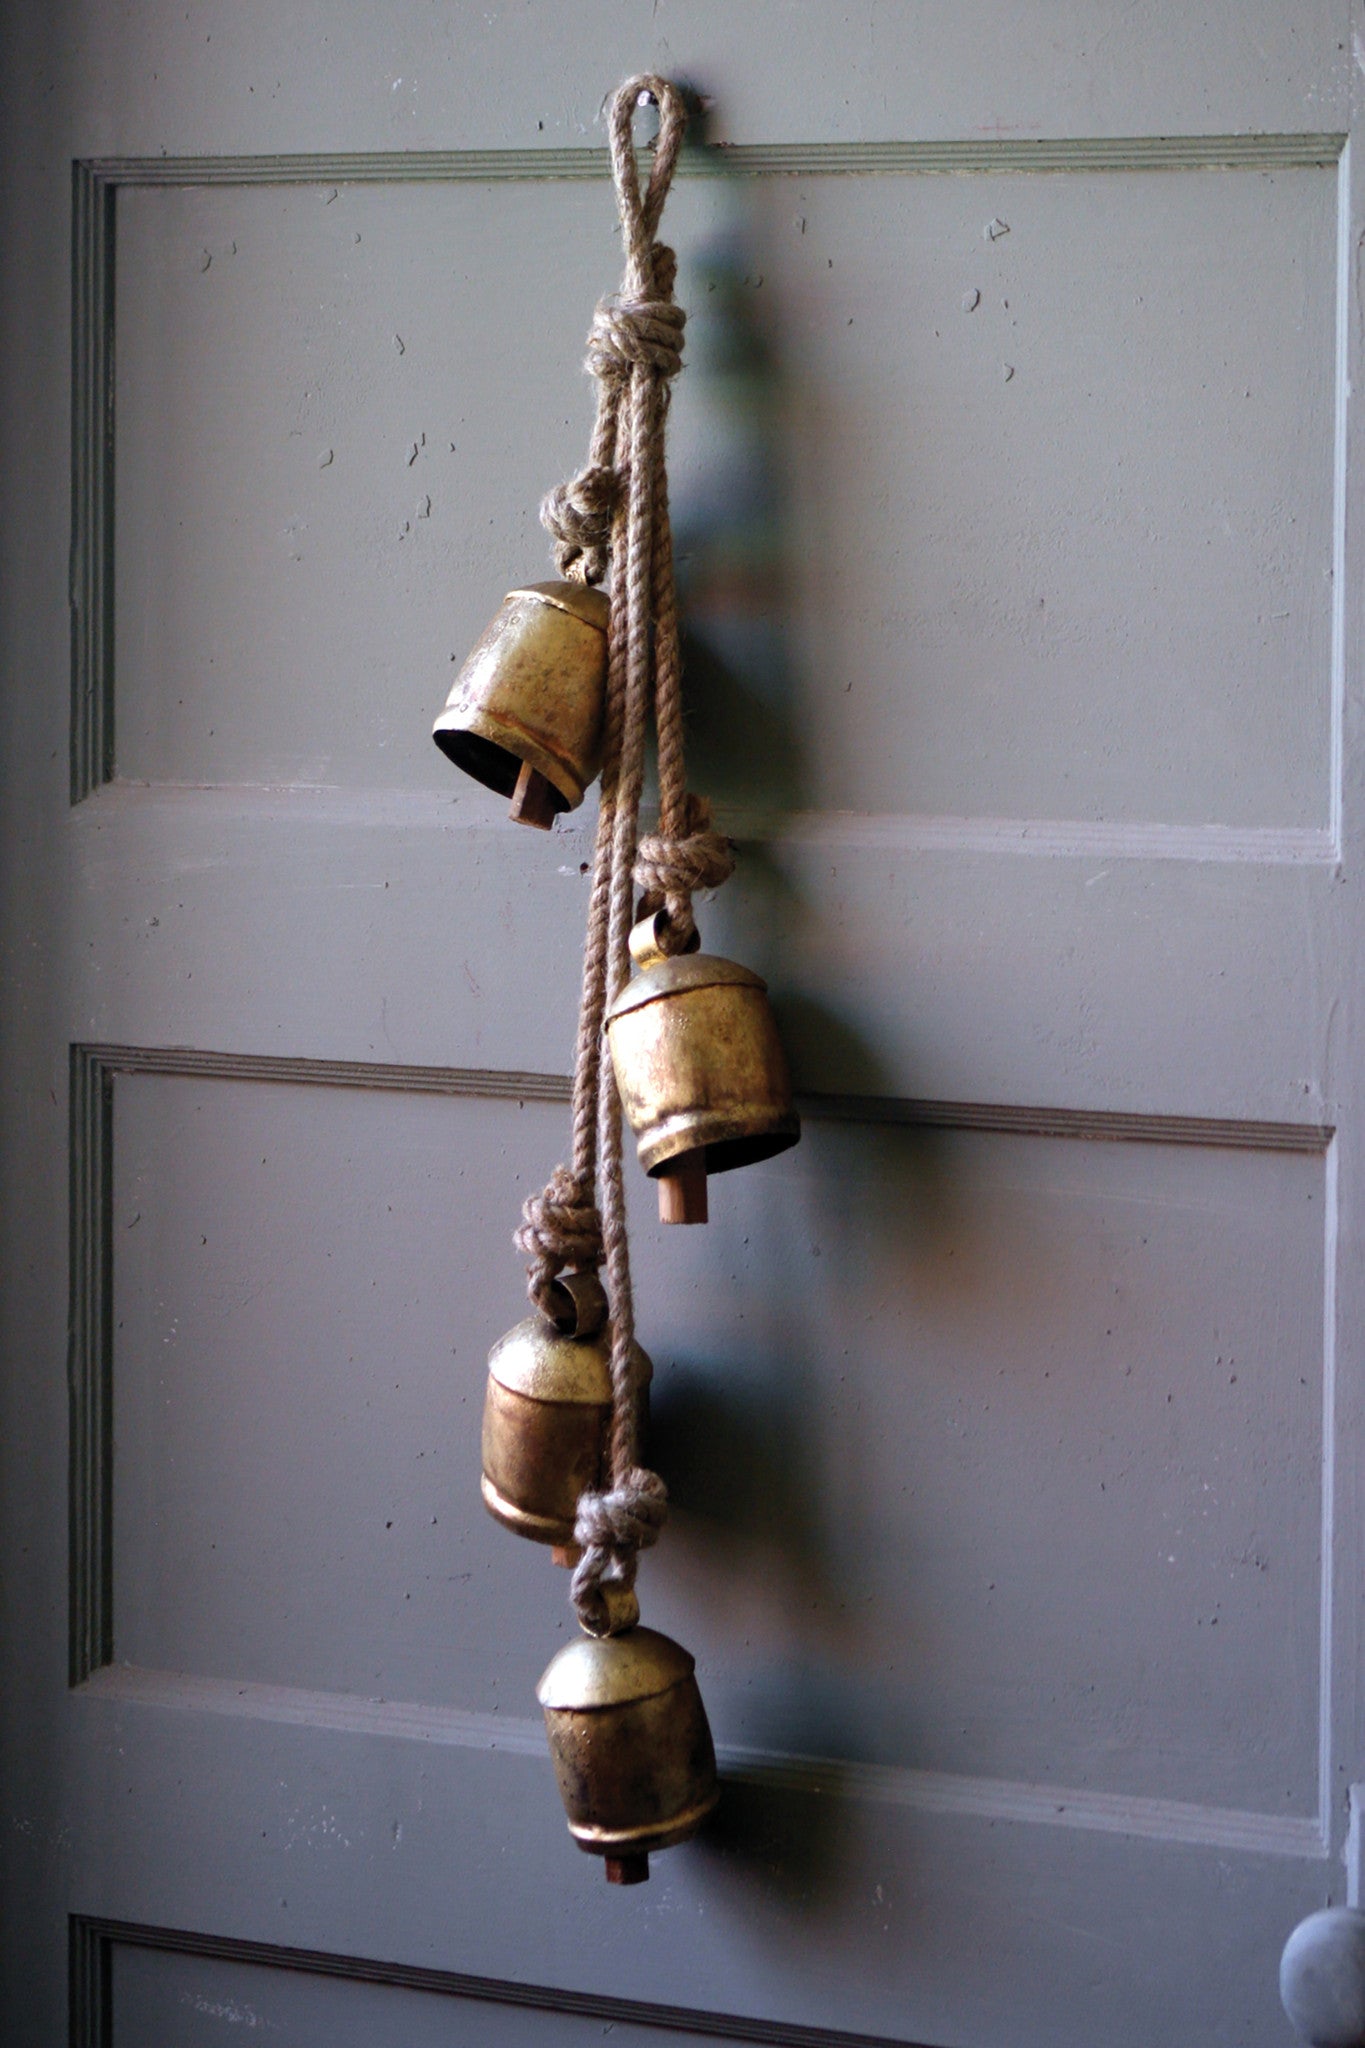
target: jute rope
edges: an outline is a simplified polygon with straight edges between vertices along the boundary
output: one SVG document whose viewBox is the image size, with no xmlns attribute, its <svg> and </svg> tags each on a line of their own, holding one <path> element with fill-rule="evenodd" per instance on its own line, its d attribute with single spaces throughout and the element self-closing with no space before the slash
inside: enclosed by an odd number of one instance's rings
<svg viewBox="0 0 1365 2048">
<path fill-rule="evenodd" d="M 712 827 L 709 806 L 686 790 L 678 624 L 664 454 L 670 381 L 680 367 L 685 314 L 673 298 L 677 258 L 656 236 L 686 129 L 687 105 L 676 86 L 653 75 L 631 79 L 616 92 L 610 109 L 610 151 L 626 260 L 621 289 L 596 307 L 585 366 L 598 382 L 597 412 L 587 466 L 548 495 L 541 509 L 561 575 L 592 584 L 612 572 L 603 766 L 574 1077 L 572 1166 L 558 1168 L 543 1192 L 527 1200 L 515 1242 L 528 1258 L 528 1292 L 543 1313 L 563 1319 L 559 1274 L 607 1269 L 613 1397 L 608 1488 L 581 1496 L 574 1537 L 584 1553 L 572 1580 L 572 1595 L 582 1626 L 599 1635 L 630 1623 L 629 1605 L 611 1597 L 633 1587 L 640 1549 L 655 1543 L 666 1514 L 667 1492 L 658 1476 L 639 1465 L 640 1380 L 622 1172 L 622 1120 L 614 1074 L 603 1047 L 604 1014 L 630 975 L 629 934 L 635 916 L 661 911 L 659 941 L 665 953 L 683 952 L 693 940 L 692 892 L 724 882 L 733 868 L 733 848 Z M 652 710 L 657 731 L 660 808 L 658 833 L 638 839 L 647 727 Z M 645 98 L 659 107 L 659 131 L 649 175 L 642 193 L 631 125 Z"/>
</svg>

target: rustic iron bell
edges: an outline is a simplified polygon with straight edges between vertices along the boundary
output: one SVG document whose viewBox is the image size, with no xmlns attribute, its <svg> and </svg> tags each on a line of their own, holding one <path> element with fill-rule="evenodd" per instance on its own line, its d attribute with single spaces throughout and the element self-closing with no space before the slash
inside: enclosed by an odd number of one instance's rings
<svg viewBox="0 0 1365 2048">
<path fill-rule="evenodd" d="M 606 1026 L 620 1097 L 637 1139 L 638 1156 L 647 1173 L 660 1181 L 660 1213 L 664 1221 L 706 1221 L 705 1176 L 765 1159 L 797 1143 L 800 1133 L 786 1062 L 762 977 L 735 962 L 697 952 L 667 958 L 657 945 L 658 917 L 636 926 L 630 948 L 642 971 L 630 980 L 608 1010 Z"/>
<path fill-rule="evenodd" d="M 648 1854 L 691 1837 L 718 1802 L 714 1746 L 689 1653 L 669 1638 L 643 1626 L 606 1638 L 579 1637 L 560 1650 L 545 1671 L 536 1690 L 545 1715 L 551 1754 L 571 1833 L 582 1849 L 605 1857 L 608 1882 L 633 1883 L 648 1879 Z"/>
<path fill-rule="evenodd" d="M 546 582 L 513 589 L 462 667 L 446 705 L 433 726 L 433 740 L 450 759 L 485 786 L 512 799 L 512 815 L 521 822 L 548 828 L 556 814 L 576 808 L 599 769 L 607 661 L 608 599 L 597 589 L 571 582 Z"/>
</svg>

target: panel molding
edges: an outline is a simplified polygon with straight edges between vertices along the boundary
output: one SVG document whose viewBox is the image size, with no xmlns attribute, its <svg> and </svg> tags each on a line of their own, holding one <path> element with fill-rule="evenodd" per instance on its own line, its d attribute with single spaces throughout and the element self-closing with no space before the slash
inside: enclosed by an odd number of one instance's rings
<svg viewBox="0 0 1365 2048">
<path fill-rule="evenodd" d="M 1318 1861 L 1328 1854 L 1327 1830 L 1318 1815 L 1280 1815 L 1149 1796 L 952 1773 L 719 1743 L 716 1757 L 723 1782 L 769 1791 L 1007 1824 L 1042 1825 L 1176 1844 Z M 467 1749 L 542 1760 L 546 1753 L 543 1723 L 529 1718 L 125 1665 L 109 1665 L 80 1687 L 79 1698 L 91 1706 L 218 1714 L 256 1722 L 448 1749 Z"/>
<path fill-rule="evenodd" d="M 68 1350 L 69 1682 L 74 1686 L 113 1657 L 112 1451 L 113 1345 L 112 1156 L 113 1120 L 113 1069 L 82 1047 L 71 1047 L 69 1063 L 69 1323 Z"/>
<path fill-rule="evenodd" d="M 1347 507 L 1349 459 L 1348 404 L 1351 392 L 1350 344 L 1355 256 L 1352 222 L 1352 183 L 1350 141 L 1345 142 L 1339 162 L 1337 192 L 1332 479 L 1332 576 L 1329 731 L 1329 829 L 1334 845 L 1341 846 L 1344 798 L 1345 710 L 1347 687 Z"/>
<path fill-rule="evenodd" d="M 253 1965 L 378 1986 L 419 1990 L 469 2002 L 512 2006 L 546 2015 L 599 2019 L 607 2031 L 614 2025 L 630 2025 L 744 2044 L 779 2044 L 779 2048 L 927 2048 L 904 2039 L 847 2032 L 538 1985 L 136 1923 L 72 1916 L 69 1922 L 70 2048 L 115 2048 L 112 1978 L 113 1952 L 119 1946 Z"/>
<path fill-rule="evenodd" d="M 1331 868 L 1340 861 L 1340 846 L 1330 827 L 1240 826 L 1124 820 L 1038 819 L 903 812 L 787 811 L 717 805 L 717 827 L 742 845 L 759 845 L 779 853 L 868 851 L 887 858 L 959 854 L 1072 861 Z M 296 821 L 320 827 L 415 834 L 485 833 L 491 817 L 482 807 L 452 803 L 450 792 L 300 783 L 201 784 L 119 778 L 95 787 L 74 814 L 74 822 L 126 828 L 150 812 L 193 832 L 249 817 L 267 826 Z M 567 852 L 591 849 L 592 813 L 584 820 L 560 819 L 555 843 Z M 642 828 L 652 829 L 655 810 L 647 803 L 642 810 Z"/>
<path fill-rule="evenodd" d="M 1339 1798 L 1335 1767 L 1332 1704 L 1332 1672 L 1336 1654 L 1336 1596 L 1333 1565 L 1336 1529 L 1339 1456 L 1337 1302 L 1340 1243 L 1340 1165 L 1338 1144 L 1334 1137 L 1324 1155 L 1323 1250 L 1321 1528 L 1321 1573 L 1319 1597 L 1319 1722 L 1318 1745 L 1319 1774 L 1318 1803 L 1325 1824 Z"/>
<path fill-rule="evenodd" d="M 73 165 L 72 224 L 72 392 L 70 573 L 71 687 L 70 797 L 73 804 L 113 776 L 114 532 L 114 348 L 116 180 L 92 175 L 89 165 Z"/>
<path fill-rule="evenodd" d="M 1015 137 L 813 143 L 720 144 L 684 152 L 679 175 L 900 175 L 1147 170 L 1325 168 L 1337 163 L 1347 142 L 1343 131 L 1289 133 L 1240 133 L 1121 137 Z M 578 146 L 517 149 L 344 152 L 223 156 L 157 156 L 86 159 L 81 166 L 94 180 L 109 184 L 137 185 L 428 182 L 606 181 L 611 173 L 606 147 Z"/>
<path fill-rule="evenodd" d="M 1324 1152 L 1335 1134 L 1333 1125 L 1316 1122 L 1250 1120 L 1190 1115 L 849 1094 L 808 1093 L 797 1098 L 803 1114 L 815 1120 L 899 1125 L 1084 1140 L 1143 1142 L 1315 1154 Z M 314 1085 L 523 1101 L 569 1102 L 572 1084 L 570 1076 L 517 1070 L 453 1068 L 203 1049 L 94 1043 L 73 1047 L 72 1058 L 90 1063 L 108 1077 L 121 1073 Z"/>
<path fill-rule="evenodd" d="M 973 817 L 916 813 L 791 813 L 775 821 L 746 813 L 718 811 L 716 820 L 731 837 L 781 848 L 864 849 L 892 855 L 950 853 L 1082 860 L 1167 861 L 1268 866 L 1332 866 L 1340 860 L 1339 838 L 1334 828 L 1184 824 L 1145 820 L 1091 820 Z"/>
<path fill-rule="evenodd" d="M 121 188 L 189 186 L 606 180 L 609 154 L 602 147 L 542 149 L 97 158 L 73 161 L 72 242 L 72 525 L 70 559 L 71 671 L 70 800 L 77 805 L 117 772 L 114 654 L 116 271 L 117 196 Z M 725 145 L 685 153 L 683 175 L 854 176 L 1316 169 L 1345 166 L 1347 137 L 1339 132 L 1098 138 L 1082 137 Z M 1330 847 L 1337 845 L 1339 751 L 1334 740 Z M 1290 833 L 1296 859 L 1321 858 L 1312 834 Z M 1343 374 L 1339 374 L 1336 434 L 1344 469 Z M 1347 291 L 1338 259 L 1338 329 L 1345 333 Z M 1344 607 L 1343 578 L 1337 576 L 1335 602 Z"/>
<path fill-rule="evenodd" d="M 73 2048 L 113 2048 L 112 1989 L 112 1942 L 95 1923 L 71 1918 L 68 1933 L 68 2039 Z"/>
</svg>

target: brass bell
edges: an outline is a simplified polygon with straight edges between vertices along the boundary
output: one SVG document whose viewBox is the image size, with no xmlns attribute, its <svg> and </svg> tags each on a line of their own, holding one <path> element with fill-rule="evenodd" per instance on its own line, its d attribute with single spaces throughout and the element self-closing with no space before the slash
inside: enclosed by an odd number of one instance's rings
<svg viewBox="0 0 1365 2048">
<path fill-rule="evenodd" d="M 597 589 L 571 582 L 546 582 L 513 589 L 465 663 L 433 728 L 433 740 L 450 759 L 484 785 L 510 799 L 514 819 L 548 829 L 557 813 L 576 808 L 599 769 L 607 666 L 608 599 Z"/>
<path fill-rule="evenodd" d="M 645 920 L 631 935 L 631 950 L 643 970 L 630 980 L 607 1011 L 606 1027 L 620 1097 L 637 1139 L 638 1156 L 647 1173 L 660 1181 L 660 1215 L 668 1222 L 706 1222 L 706 1175 L 760 1161 L 794 1145 L 801 1135 L 787 1067 L 762 977 L 737 963 L 698 952 L 667 958 L 656 944 L 658 918 Z"/>
<path fill-rule="evenodd" d="M 608 1638 L 579 1637 L 560 1650 L 545 1671 L 536 1690 L 545 1715 L 550 1750 L 571 1833 L 582 1849 L 605 1857 L 608 1882 L 633 1883 L 648 1879 L 648 1854 L 691 1837 L 717 1804 L 719 1793 L 711 1734 L 695 1677 L 693 1656 L 667 1636 L 642 1626 Z"/>
<path fill-rule="evenodd" d="M 577 1563 L 580 1553 L 573 1540 L 579 1494 L 602 1485 L 610 1437 L 612 1400 L 609 1333 L 604 1329 L 583 1337 L 565 1335 L 538 1312 L 514 1327 L 490 1351 L 483 1420 L 481 1493 L 487 1509 L 505 1526 L 526 1538 L 554 1546 L 554 1562 L 568 1566 Z M 638 1373 L 647 1388 L 653 1364 L 637 1346 Z"/>
</svg>

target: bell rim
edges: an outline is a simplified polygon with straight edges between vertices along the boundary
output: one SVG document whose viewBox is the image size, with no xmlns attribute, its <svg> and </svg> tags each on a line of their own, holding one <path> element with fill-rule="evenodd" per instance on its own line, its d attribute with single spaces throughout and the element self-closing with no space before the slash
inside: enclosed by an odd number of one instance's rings
<svg viewBox="0 0 1365 2048">
<path fill-rule="evenodd" d="M 695 1675 L 695 1658 L 682 1646 L 660 1632 L 638 1625 L 613 1637 L 579 1636 L 561 1648 L 547 1665 L 536 1687 L 537 1699 L 547 1715 L 590 1713 L 633 1705 L 664 1694 Z M 608 1668 L 614 1658 L 616 1670 Z"/>
<path fill-rule="evenodd" d="M 565 580 L 523 583 L 506 592 L 507 599 L 526 596 L 532 596 L 565 613 L 591 629 L 606 635 L 610 617 L 610 603 L 605 593 L 596 587 Z"/>
<path fill-rule="evenodd" d="M 605 1022 L 607 1030 L 620 1017 L 653 1002 L 687 991 L 715 986 L 735 986 L 767 992 L 767 981 L 753 970 L 721 956 L 698 952 L 674 957 L 641 971 L 619 992 L 607 1011 Z"/>
<path fill-rule="evenodd" d="M 704 1151 L 707 1177 L 760 1163 L 796 1146 L 801 1136 L 801 1118 L 794 1109 L 775 1115 L 770 1106 L 754 1105 L 748 1114 L 732 1108 L 703 1113 L 688 1109 L 649 1127 L 648 1135 L 637 1142 L 637 1156 L 648 1177 L 658 1180 L 672 1161 L 688 1151 Z"/>
<path fill-rule="evenodd" d="M 544 1544 L 560 1546 L 573 1542 L 575 1521 L 536 1515 L 520 1507 L 497 1489 L 486 1473 L 482 1473 L 480 1481 L 481 1496 L 488 1512 L 503 1526 L 526 1539 Z"/>
<path fill-rule="evenodd" d="M 466 702 L 446 705 L 433 724 L 432 739 L 448 760 L 482 786 L 501 796 L 511 797 L 523 765 L 529 765 L 551 784 L 558 811 L 573 811 L 582 804 L 587 786 L 567 760 L 548 751 L 529 731 L 516 722 Z M 457 744 L 465 738 L 476 743 L 472 748 Z"/>
<path fill-rule="evenodd" d="M 568 1821 L 569 1831 L 580 1848 L 591 1854 L 647 1853 L 676 1845 L 690 1838 L 717 1807 L 720 1797 L 720 1786 L 715 1782 L 704 1798 L 666 1820 L 629 1829 L 611 1829 Z"/>
<path fill-rule="evenodd" d="M 487 1362 L 489 1376 L 508 1392 L 549 1405 L 582 1406 L 610 1406 L 612 1396 L 609 1342 L 603 1342 L 605 1331 L 584 1339 L 565 1336 L 536 1313 L 510 1328 L 491 1348 Z M 550 1372 L 534 1356 L 536 1346 L 543 1352 L 552 1352 L 565 1364 L 579 1367 L 582 1377 L 569 1377 L 562 1385 L 553 1383 Z M 516 1374 L 509 1367 L 499 1370 L 500 1362 L 513 1355 L 513 1347 L 523 1346 L 533 1354 L 528 1369 Z"/>
</svg>

